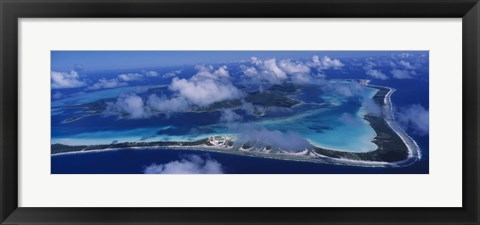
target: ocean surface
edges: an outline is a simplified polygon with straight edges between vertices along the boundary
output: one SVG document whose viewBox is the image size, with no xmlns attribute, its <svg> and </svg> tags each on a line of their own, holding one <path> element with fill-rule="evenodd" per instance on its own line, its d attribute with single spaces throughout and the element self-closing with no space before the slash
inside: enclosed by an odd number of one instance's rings
<svg viewBox="0 0 480 225">
<path fill-rule="evenodd" d="M 51 174 L 143 174 L 146 168 L 153 164 L 164 164 L 181 160 L 182 157 L 190 155 L 199 155 L 205 158 L 208 157 L 215 160 L 222 165 L 223 173 L 228 174 L 414 174 L 420 171 L 428 171 L 428 163 L 417 163 L 411 166 L 402 168 L 376 168 L 334 165 L 271 159 L 212 152 L 206 153 L 193 150 L 131 150 L 125 149 L 120 150 L 100 152 L 58 155 L 51 157 Z"/>
</svg>

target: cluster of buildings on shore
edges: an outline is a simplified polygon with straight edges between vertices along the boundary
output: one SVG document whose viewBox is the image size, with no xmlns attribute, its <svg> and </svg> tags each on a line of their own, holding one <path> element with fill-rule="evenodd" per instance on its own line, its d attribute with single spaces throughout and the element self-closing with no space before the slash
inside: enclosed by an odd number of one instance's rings
<svg viewBox="0 0 480 225">
<path fill-rule="evenodd" d="M 209 143 L 215 147 L 217 147 L 224 148 L 229 147 L 229 143 L 232 141 L 232 137 L 226 136 L 222 136 L 219 135 L 215 136 L 210 136 L 208 139 L 208 143 Z"/>
</svg>

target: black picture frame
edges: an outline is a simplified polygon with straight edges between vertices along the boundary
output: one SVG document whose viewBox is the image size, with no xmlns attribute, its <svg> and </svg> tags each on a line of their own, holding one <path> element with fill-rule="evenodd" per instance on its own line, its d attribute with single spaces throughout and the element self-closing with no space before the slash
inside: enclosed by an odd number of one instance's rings
<svg viewBox="0 0 480 225">
<path fill-rule="evenodd" d="M 476 0 L 258 0 L 141 0 L 96 1 L 92 0 L 0 0 L 1 26 L 0 79 L 0 224 L 479 224 L 479 164 L 480 160 L 478 152 L 479 141 L 479 112 L 480 12 L 480 3 Z M 18 207 L 18 157 L 17 153 L 18 137 L 18 18 L 62 18 L 80 17 L 99 18 L 144 17 L 209 17 L 220 18 L 243 17 L 276 18 L 351 17 L 388 18 L 396 17 L 415 18 L 462 18 L 463 38 L 462 90 L 463 100 L 463 207 L 459 208 L 32 208 Z"/>
</svg>

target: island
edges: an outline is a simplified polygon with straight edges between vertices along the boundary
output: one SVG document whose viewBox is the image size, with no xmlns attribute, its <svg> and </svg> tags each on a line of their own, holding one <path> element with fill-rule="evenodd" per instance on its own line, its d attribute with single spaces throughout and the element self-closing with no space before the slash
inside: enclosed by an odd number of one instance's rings
<svg viewBox="0 0 480 225">
<path fill-rule="evenodd" d="M 364 86 L 377 89 L 376 93 L 371 99 L 382 108 L 382 113 L 378 115 L 367 113 L 364 118 L 377 134 L 372 141 L 378 149 L 368 152 L 350 152 L 328 149 L 316 146 L 312 144 L 302 151 L 296 152 L 285 151 L 278 147 L 256 140 L 237 141 L 234 136 L 226 135 L 217 135 L 190 141 L 151 141 L 125 142 L 119 143 L 115 141 L 109 144 L 87 145 L 68 145 L 57 143 L 51 144 L 51 155 L 70 154 L 91 151 L 101 151 L 125 149 L 182 149 L 228 153 L 248 156 L 319 163 L 328 163 L 359 166 L 406 166 L 421 158 L 420 149 L 413 139 L 402 129 L 396 124 L 392 108 L 391 96 L 396 89 L 370 84 L 370 80 L 350 80 L 350 82 L 358 82 Z M 249 92 L 244 101 L 260 107 L 283 107 L 290 108 L 302 103 L 289 96 L 298 92 L 294 84 L 285 84 L 283 85 L 274 85 L 262 92 L 258 91 Z M 202 112 L 236 108 L 244 104 L 239 100 L 231 100 L 214 103 L 208 107 L 196 108 L 193 112 Z M 102 99 L 94 102 L 79 105 L 72 108 L 79 108 L 92 115 L 102 112 L 111 99 Z M 64 123 L 73 122 L 90 115 L 84 115 L 66 119 Z M 162 88 L 156 88 L 148 91 L 156 92 L 164 90 Z M 255 114 L 261 117 L 261 112 L 256 109 Z"/>
</svg>

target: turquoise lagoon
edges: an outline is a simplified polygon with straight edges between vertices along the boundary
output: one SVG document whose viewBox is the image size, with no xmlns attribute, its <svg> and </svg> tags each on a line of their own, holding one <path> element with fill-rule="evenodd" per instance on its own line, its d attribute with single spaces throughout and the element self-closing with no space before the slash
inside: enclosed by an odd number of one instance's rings
<svg viewBox="0 0 480 225">
<path fill-rule="evenodd" d="M 72 145 L 99 144 L 108 144 L 113 142 L 142 141 L 190 141 L 214 135 L 229 135 L 235 137 L 239 135 L 238 130 L 231 127 L 244 127 L 296 133 L 316 146 L 334 150 L 353 152 L 368 152 L 376 149 L 378 147 L 370 141 L 376 136 L 375 132 L 363 118 L 366 112 L 362 105 L 351 101 L 348 97 L 328 92 L 322 92 L 319 87 L 312 86 L 304 89 L 299 93 L 289 97 L 303 102 L 290 109 L 280 108 L 268 108 L 262 117 L 250 116 L 238 108 L 234 111 L 245 118 L 240 122 L 223 123 L 218 120 L 221 112 L 183 113 L 177 113 L 173 115 L 160 115 L 147 119 L 131 120 L 105 115 L 91 115 L 70 123 L 60 122 L 74 115 L 82 115 L 81 110 L 64 110 L 52 109 L 52 144 L 57 143 Z M 60 107 L 70 104 L 78 104 L 92 102 L 100 99 L 113 98 L 133 92 L 142 94 L 147 89 L 156 86 L 136 86 L 90 92 L 84 95 L 53 101 L 51 106 Z M 363 86 L 356 95 L 368 99 L 375 95 L 376 89 Z M 343 83 L 338 85 L 348 85 L 348 81 Z"/>
</svg>

